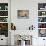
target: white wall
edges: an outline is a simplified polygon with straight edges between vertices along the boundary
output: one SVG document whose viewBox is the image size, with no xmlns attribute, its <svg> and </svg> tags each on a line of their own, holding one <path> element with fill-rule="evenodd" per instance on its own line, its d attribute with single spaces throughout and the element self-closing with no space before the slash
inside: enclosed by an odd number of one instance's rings
<svg viewBox="0 0 46 46">
<path fill-rule="evenodd" d="M 20 1 L 16 0 L 15 1 L 13 0 L 11 1 L 11 15 L 13 16 L 11 17 L 12 22 L 14 22 L 16 26 L 17 30 L 27 30 L 27 28 L 29 28 L 29 26 L 30 26 L 37 21 L 37 16 L 36 15 L 37 15 L 37 2 L 31 1 L 31 0 L 29 1 L 29 0 L 20 0 Z M 19 19 L 17 18 L 17 10 L 21 10 L 21 9 L 24 10 L 24 9 L 26 10 L 26 9 L 29 10 L 29 19 Z M 36 24 L 34 24 L 36 26 Z M 15 2 L 15 3 L 14 2 Z M 35 18 L 36 18 L 36 19 Z M 36 20 L 36 21 L 35 20 Z"/>
<path fill-rule="evenodd" d="M 27 30 L 29 26 L 33 24 L 35 26 L 35 30 L 34 29 L 32 34 L 33 34 L 34 38 L 33 38 L 33 46 L 40 46 L 39 44 L 41 44 L 42 43 L 43 44 L 43 40 L 41 40 L 42 38 L 38 38 L 38 30 L 37 27 L 38 27 L 38 18 L 37 18 L 38 17 L 38 3 L 45 3 L 46 2 L 46 0 L 11 0 L 11 22 L 13 22 L 16 26 L 17 30 L 15 31 L 15 34 L 19 34 L 23 32 L 25 34 L 27 33 L 27 31 L 29 31 L 29 30 Z M 29 19 L 19 19 L 17 18 L 17 10 L 21 10 L 21 9 L 23 10 L 23 9 L 26 9 L 29 10 Z M 32 33 L 30 32 L 29 34 Z M 40 43 L 38 44 L 38 43 Z M 36 40 L 37 39 L 37 40 Z"/>
</svg>

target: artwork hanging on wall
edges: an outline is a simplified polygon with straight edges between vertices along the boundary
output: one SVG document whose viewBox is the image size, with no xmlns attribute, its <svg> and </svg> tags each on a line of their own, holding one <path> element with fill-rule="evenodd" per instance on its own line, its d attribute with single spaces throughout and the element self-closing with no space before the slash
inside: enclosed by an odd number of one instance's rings
<svg viewBox="0 0 46 46">
<path fill-rule="evenodd" d="M 29 17 L 29 10 L 18 10 L 17 13 L 17 17 L 20 19 L 28 19 Z"/>
</svg>

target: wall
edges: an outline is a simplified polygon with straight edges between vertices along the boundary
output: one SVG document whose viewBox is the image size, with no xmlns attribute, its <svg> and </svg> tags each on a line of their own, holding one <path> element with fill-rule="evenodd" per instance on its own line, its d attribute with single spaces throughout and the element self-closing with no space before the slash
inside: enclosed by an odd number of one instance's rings
<svg viewBox="0 0 46 46">
<path fill-rule="evenodd" d="M 21 1 L 16 0 L 13 2 L 12 0 L 11 5 L 11 13 L 12 17 L 11 18 L 12 22 L 14 22 L 16 26 L 16 29 L 19 30 L 27 30 L 27 28 L 33 24 L 34 23 L 36 22 L 37 24 L 36 20 L 37 21 L 37 15 L 36 17 L 37 13 L 37 2 L 33 1 L 23 0 L 24 1 L 20 0 Z M 17 10 L 22 10 L 20 9 L 25 10 L 27 10 L 25 9 L 29 10 L 29 19 L 18 19 L 17 16 Z M 35 26 L 36 28 L 36 24 L 34 24 Z M 36 19 L 34 19 L 35 17 Z M 15 2 L 15 3 L 14 4 L 14 2 Z M 25 4 L 25 2 L 26 2 L 26 3 Z M 31 2 L 32 2 L 32 3 L 31 4 Z M 33 4 L 35 5 L 32 5 Z M 28 22 L 27 23 L 27 21 L 28 21 Z M 32 24 L 31 24 L 31 23 L 32 23 Z"/>
<path fill-rule="evenodd" d="M 38 28 L 37 30 L 38 26 L 38 17 L 37 19 L 38 15 L 38 3 L 45 3 L 46 1 L 46 0 L 11 0 L 11 22 L 15 24 L 16 25 L 16 29 L 17 29 L 15 32 L 15 34 L 19 34 L 23 32 L 25 34 L 27 34 L 27 32 L 30 34 L 31 34 L 31 32 L 29 33 L 28 30 L 29 32 L 28 27 L 33 24 L 35 27 L 35 31 L 34 29 L 32 34 L 33 36 L 33 46 L 41 46 L 39 45 L 44 43 L 43 42 L 43 38 L 38 38 Z M 18 19 L 17 16 L 17 10 L 21 10 L 22 8 L 24 10 L 25 9 L 29 10 L 29 19 Z M 37 37 L 36 38 L 36 36 L 37 36 Z M 38 45 L 38 43 L 39 43 L 39 44 Z M 42 45 L 42 46 L 43 46 L 44 45 Z"/>
</svg>

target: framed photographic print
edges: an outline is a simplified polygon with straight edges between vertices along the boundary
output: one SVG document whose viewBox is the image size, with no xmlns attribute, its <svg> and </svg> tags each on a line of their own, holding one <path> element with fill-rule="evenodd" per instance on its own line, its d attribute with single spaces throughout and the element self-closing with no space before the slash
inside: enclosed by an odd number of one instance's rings
<svg viewBox="0 0 46 46">
<path fill-rule="evenodd" d="M 19 10 L 18 9 L 17 14 L 18 19 L 28 19 L 29 17 L 29 10 Z"/>
</svg>

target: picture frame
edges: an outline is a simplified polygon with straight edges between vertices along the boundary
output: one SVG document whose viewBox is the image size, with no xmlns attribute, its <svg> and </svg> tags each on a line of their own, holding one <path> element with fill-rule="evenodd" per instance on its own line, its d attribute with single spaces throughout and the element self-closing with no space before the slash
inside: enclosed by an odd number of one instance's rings
<svg viewBox="0 0 46 46">
<path fill-rule="evenodd" d="M 29 19 L 29 10 L 17 10 L 17 18 L 20 19 Z"/>
</svg>

